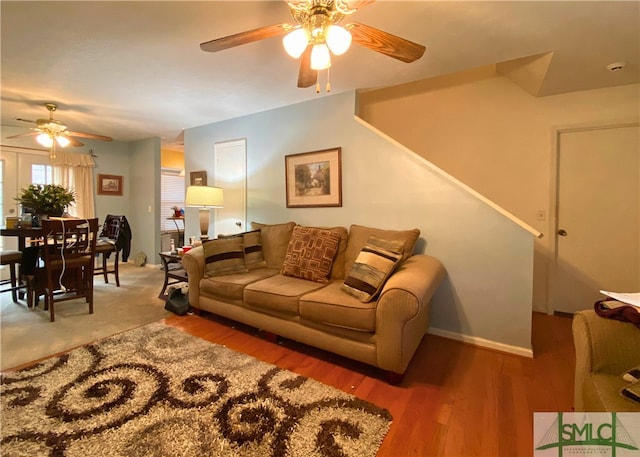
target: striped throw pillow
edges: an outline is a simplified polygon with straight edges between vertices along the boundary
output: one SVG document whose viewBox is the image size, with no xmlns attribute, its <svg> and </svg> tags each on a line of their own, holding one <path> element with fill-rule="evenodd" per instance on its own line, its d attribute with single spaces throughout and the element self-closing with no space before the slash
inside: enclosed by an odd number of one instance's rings
<svg viewBox="0 0 640 457">
<path fill-rule="evenodd" d="M 244 261 L 243 239 L 241 236 L 227 239 L 219 239 L 211 240 L 203 244 L 204 255 L 205 259 L 205 274 L 208 276 L 214 276 L 238 273 L 243 273 L 248 271 Z"/>
<path fill-rule="evenodd" d="M 402 259 L 403 243 L 396 241 L 387 241 L 374 237 L 370 237 L 367 242 L 358 255 L 350 271 L 346 277 L 342 286 L 344 291 L 357 298 L 364 303 L 369 302 L 375 299 L 382 289 L 386 281 L 391 275 Z"/>
<path fill-rule="evenodd" d="M 339 233 L 330 230 L 311 227 L 295 226 L 289 242 L 281 273 L 286 276 L 290 276 L 322 283 L 329 283 L 328 278 L 337 252 L 340 239 Z"/>
<path fill-rule="evenodd" d="M 250 270 L 267 266 L 263 253 L 261 241 L 261 229 L 246 232 L 228 235 L 219 234 L 218 238 L 220 239 L 241 238 L 243 242 L 244 256 L 245 265 Z"/>
</svg>

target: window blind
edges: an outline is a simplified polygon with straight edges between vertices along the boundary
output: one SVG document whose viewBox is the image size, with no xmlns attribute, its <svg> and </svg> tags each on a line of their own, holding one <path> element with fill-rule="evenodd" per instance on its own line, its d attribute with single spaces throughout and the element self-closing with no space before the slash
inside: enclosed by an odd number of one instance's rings
<svg viewBox="0 0 640 457">
<path fill-rule="evenodd" d="M 160 212 L 161 220 L 161 231 L 176 231 L 176 226 L 174 221 L 166 219 L 174 215 L 173 207 L 177 206 L 184 209 L 185 195 L 185 180 L 184 176 L 180 176 L 178 171 L 163 169 L 161 172 L 161 208 Z M 183 222 L 177 222 L 181 231 Z"/>
</svg>

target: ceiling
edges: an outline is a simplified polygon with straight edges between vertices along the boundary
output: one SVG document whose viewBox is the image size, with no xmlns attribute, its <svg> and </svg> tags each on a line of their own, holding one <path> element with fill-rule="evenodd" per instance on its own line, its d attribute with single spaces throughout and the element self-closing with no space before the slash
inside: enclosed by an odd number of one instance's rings
<svg viewBox="0 0 640 457">
<path fill-rule="evenodd" d="M 1 24 L 1 124 L 28 130 L 28 124 L 14 120 L 18 117 L 30 119 L 48 117 L 43 102 L 56 102 L 60 106 L 54 116 L 67 124 L 71 130 L 111 136 L 116 140 L 127 141 L 160 136 L 169 148 L 183 129 L 323 97 L 312 88 L 297 89 L 298 62 L 286 55 L 278 37 L 215 53 L 202 52 L 199 43 L 265 25 L 292 23 L 285 1 L 172 2 L 166 1 L 57 2 L 5 1 L 0 2 Z M 640 30 L 640 3 L 603 1 L 496 1 L 377 1 L 345 19 L 358 21 L 425 45 L 427 50 L 423 58 L 409 65 L 355 45 L 345 55 L 333 58 L 331 73 L 332 93 L 382 87 L 448 74 L 467 69 L 552 52 L 538 96 L 634 83 L 639 82 Z M 612 73 L 605 68 L 609 63 L 626 61 L 625 70 Z"/>
</svg>

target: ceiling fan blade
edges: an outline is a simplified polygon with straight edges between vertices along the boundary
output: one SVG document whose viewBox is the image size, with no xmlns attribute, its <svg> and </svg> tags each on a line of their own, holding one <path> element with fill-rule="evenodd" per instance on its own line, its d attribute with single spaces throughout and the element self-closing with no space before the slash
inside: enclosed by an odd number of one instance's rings
<svg viewBox="0 0 640 457">
<path fill-rule="evenodd" d="M 355 22 L 344 26 L 352 35 L 353 42 L 372 50 L 402 61 L 408 63 L 420 59 L 426 50 L 425 46 L 418 44 L 383 31 L 358 22 Z"/>
<path fill-rule="evenodd" d="M 7 139 L 11 139 L 29 136 L 39 135 L 38 134 L 42 132 L 36 131 L 32 132 L 31 132 L 15 135 L 6 137 Z"/>
<path fill-rule="evenodd" d="M 293 27 L 287 24 L 266 26 L 251 30 L 208 41 L 200 44 L 201 50 L 209 52 L 215 52 L 269 38 L 285 34 Z"/>
<path fill-rule="evenodd" d="M 91 139 L 106 141 L 114 141 L 111 137 L 100 135 L 79 132 L 65 131 L 65 136 L 69 136 L 76 137 Z"/>
<path fill-rule="evenodd" d="M 19 118 L 14 119 L 18 121 L 25 122 L 34 124 L 38 123 L 36 121 L 20 118 Z"/>
<path fill-rule="evenodd" d="M 83 146 L 85 144 L 74 138 L 71 136 L 70 135 L 71 132 L 63 132 L 65 133 L 59 136 L 62 136 L 69 140 L 70 144 L 75 147 Z"/>
<path fill-rule="evenodd" d="M 310 44 L 306 49 L 302 55 L 300 59 L 300 66 L 298 78 L 298 82 L 297 86 L 301 88 L 309 87 L 317 83 L 318 71 L 311 69 L 311 55 L 312 47 Z"/>
</svg>

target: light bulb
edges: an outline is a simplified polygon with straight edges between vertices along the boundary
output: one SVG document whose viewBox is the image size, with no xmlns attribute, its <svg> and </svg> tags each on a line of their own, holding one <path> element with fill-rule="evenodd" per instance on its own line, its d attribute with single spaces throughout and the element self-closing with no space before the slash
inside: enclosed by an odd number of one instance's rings
<svg viewBox="0 0 640 457">
<path fill-rule="evenodd" d="M 296 59 L 299 58 L 307 47 L 309 42 L 309 39 L 307 30 L 303 28 L 297 28 L 287 34 L 283 38 L 283 45 L 287 54 Z"/>
<path fill-rule="evenodd" d="M 349 48 L 352 40 L 352 36 L 347 30 L 340 26 L 336 25 L 330 25 L 327 29 L 325 36 L 326 36 L 326 43 L 329 48 L 334 55 L 341 55 L 345 53 Z"/>
<path fill-rule="evenodd" d="M 37 142 L 43 146 L 47 148 L 51 147 L 53 143 L 53 140 L 50 135 L 49 135 L 45 133 L 40 133 L 36 138 Z"/>
<path fill-rule="evenodd" d="M 312 70 L 321 70 L 329 68 L 331 65 L 329 49 L 326 44 L 317 44 L 313 46 L 311 54 L 311 66 L 310 64 Z"/>
<path fill-rule="evenodd" d="M 57 143 L 62 147 L 65 147 L 69 145 L 70 144 L 70 140 L 64 136 L 59 135 L 56 138 Z"/>
</svg>

